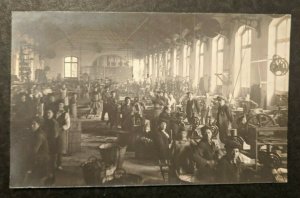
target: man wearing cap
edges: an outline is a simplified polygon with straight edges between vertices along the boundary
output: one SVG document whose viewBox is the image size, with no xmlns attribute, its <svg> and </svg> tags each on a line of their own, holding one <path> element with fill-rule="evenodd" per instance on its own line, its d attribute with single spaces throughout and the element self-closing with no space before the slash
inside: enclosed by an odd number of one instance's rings
<svg viewBox="0 0 300 198">
<path fill-rule="evenodd" d="M 192 119 L 195 113 L 199 114 L 200 112 L 200 107 L 197 100 L 194 97 L 193 99 L 193 94 L 191 92 L 187 92 L 187 99 L 188 97 L 186 104 L 186 114 L 188 121 L 191 125 L 192 121 Z"/>
<path fill-rule="evenodd" d="M 226 103 L 225 104 L 226 99 L 223 97 L 218 95 L 217 100 L 219 104 L 216 121 L 217 119 L 217 125 L 219 129 L 219 135 L 220 141 L 224 143 L 225 142 L 227 137 L 228 137 L 228 130 L 233 120 L 232 114 L 230 109 Z"/>
<path fill-rule="evenodd" d="M 210 183 L 215 181 L 215 170 L 217 162 L 220 158 L 222 154 L 219 147 L 216 143 L 212 141 L 212 130 L 209 126 L 205 126 L 201 128 L 201 131 L 202 137 L 201 141 L 194 146 L 192 148 L 192 153 L 193 160 L 196 162 L 196 166 L 198 170 L 198 177 L 200 181 L 206 183 Z"/>
<path fill-rule="evenodd" d="M 241 168 L 241 162 L 239 157 L 239 153 L 241 146 L 238 141 L 231 140 L 226 142 L 225 147 L 226 151 L 226 155 L 222 157 L 218 163 L 217 170 L 217 181 L 223 183 L 238 183 L 240 182 Z"/>
</svg>

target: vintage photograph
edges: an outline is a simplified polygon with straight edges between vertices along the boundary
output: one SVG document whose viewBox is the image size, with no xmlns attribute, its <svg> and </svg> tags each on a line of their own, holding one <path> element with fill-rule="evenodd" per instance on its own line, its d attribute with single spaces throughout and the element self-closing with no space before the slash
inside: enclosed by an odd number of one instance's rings
<svg viewBox="0 0 300 198">
<path fill-rule="evenodd" d="M 287 183 L 287 134 L 291 15 L 279 14 L 192 13 L 114 12 L 14 11 L 12 15 L 10 144 L 10 188 L 99 187 L 106 186 L 186 185 L 261 183 Z"/>
</svg>

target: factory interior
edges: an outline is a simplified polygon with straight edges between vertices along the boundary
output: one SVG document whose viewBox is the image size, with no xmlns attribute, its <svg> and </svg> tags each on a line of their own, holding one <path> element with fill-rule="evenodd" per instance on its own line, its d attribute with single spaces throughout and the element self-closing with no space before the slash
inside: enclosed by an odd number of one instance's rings
<svg viewBox="0 0 300 198">
<path fill-rule="evenodd" d="M 222 184 L 233 183 L 287 183 L 287 129 L 291 16 L 282 14 L 174 13 L 58 12 L 12 12 L 11 78 L 10 186 L 14 188 L 41 187 L 75 187 L 92 186 Z"/>
</svg>

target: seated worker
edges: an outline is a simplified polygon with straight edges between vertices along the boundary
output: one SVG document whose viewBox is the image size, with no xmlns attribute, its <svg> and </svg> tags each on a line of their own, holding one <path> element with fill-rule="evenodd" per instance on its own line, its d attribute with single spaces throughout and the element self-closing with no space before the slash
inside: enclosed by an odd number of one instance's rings
<svg viewBox="0 0 300 198">
<path fill-rule="evenodd" d="M 205 126 L 201 128 L 202 140 L 194 146 L 192 146 L 192 156 L 198 170 L 198 175 L 197 175 L 201 182 L 208 183 L 214 182 L 215 178 L 215 170 L 217 162 L 217 161 L 221 156 L 221 152 L 219 146 L 215 144 L 216 143 L 212 141 L 212 130 L 209 126 Z"/>
<path fill-rule="evenodd" d="M 42 123 L 42 119 L 38 118 L 34 118 L 32 122 L 31 128 L 34 135 L 33 135 L 31 163 L 29 170 L 27 172 L 29 181 L 28 185 L 39 186 L 45 185 L 45 182 L 48 177 L 49 157 L 49 150 L 48 145 L 47 136 L 43 130 L 41 128 Z"/>
<path fill-rule="evenodd" d="M 188 173 L 192 173 L 194 168 L 193 166 L 192 157 L 191 144 L 193 144 L 193 142 L 186 136 L 188 135 L 187 131 L 183 130 L 182 129 L 179 133 L 180 138 L 179 136 L 178 140 L 174 141 L 171 147 L 171 149 L 172 163 L 175 170 L 178 174 Z"/>
<path fill-rule="evenodd" d="M 239 151 L 241 147 L 241 145 L 236 141 L 230 140 L 225 144 L 226 154 L 226 155 L 222 157 L 218 163 L 217 170 L 217 179 L 216 177 L 217 182 L 224 183 L 238 183 L 240 182 L 241 168 L 241 162 L 239 158 Z"/>
<path fill-rule="evenodd" d="M 158 160 L 166 161 L 170 159 L 170 147 L 169 145 L 171 140 L 169 135 L 166 131 L 167 124 L 164 122 L 162 122 L 159 127 L 159 130 L 154 133 L 156 134 L 153 134 L 154 147 L 156 148 Z"/>
</svg>

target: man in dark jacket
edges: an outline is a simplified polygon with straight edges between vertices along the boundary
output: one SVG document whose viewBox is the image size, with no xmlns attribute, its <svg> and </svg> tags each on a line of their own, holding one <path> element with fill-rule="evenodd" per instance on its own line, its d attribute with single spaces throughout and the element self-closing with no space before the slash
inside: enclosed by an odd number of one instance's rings
<svg viewBox="0 0 300 198">
<path fill-rule="evenodd" d="M 192 121 L 192 119 L 195 114 L 199 114 L 200 112 L 200 107 L 197 100 L 194 97 L 193 99 L 193 94 L 191 92 L 187 92 L 187 99 L 188 97 L 186 104 L 187 102 L 186 107 L 186 114 L 188 121 L 191 125 Z"/>
<path fill-rule="evenodd" d="M 219 129 L 219 135 L 220 141 L 224 143 L 226 140 L 228 136 L 228 130 L 233 120 L 232 113 L 230 109 L 226 104 L 225 102 L 225 98 L 218 96 L 217 101 L 218 99 L 219 105 L 219 106 L 217 114 L 217 125 Z"/>
<path fill-rule="evenodd" d="M 54 112 L 50 109 L 46 111 L 46 117 L 43 128 L 47 135 L 47 138 L 49 146 L 50 164 L 50 174 L 53 179 L 55 178 L 55 168 L 57 168 L 58 152 L 58 139 L 60 131 L 58 122 L 55 120 L 54 116 Z"/>
<path fill-rule="evenodd" d="M 104 121 L 105 116 L 106 112 L 108 115 L 109 106 L 108 102 L 109 102 L 110 95 L 109 91 L 109 87 L 105 87 L 104 90 L 101 95 L 102 97 L 103 104 L 103 108 L 101 118 L 102 121 Z"/>
<path fill-rule="evenodd" d="M 116 92 L 114 91 L 112 91 L 111 94 L 111 96 L 108 100 L 108 111 L 110 127 L 111 129 L 113 126 L 117 127 L 118 123 L 118 101 L 116 96 Z"/>
<path fill-rule="evenodd" d="M 44 131 L 41 129 L 42 121 L 40 118 L 34 118 L 32 122 L 31 128 L 34 133 L 32 145 L 32 157 L 31 161 L 32 163 L 30 168 L 27 172 L 29 182 L 28 180 L 26 184 L 27 185 L 40 186 L 44 185 L 44 183 L 46 180 L 48 176 L 48 172 L 49 154 L 48 156 L 49 151 L 47 137 Z"/>
<path fill-rule="evenodd" d="M 159 129 L 154 135 L 154 141 L 155 147 L 157 150 L 158 159 L 161 160 L 165 161 L 170 159 L 170 141 L 171 141 L 170 137 L 166 131 L 167 124 L 164 122 L 163 121 L 160 125 Z"/>
</svg>

